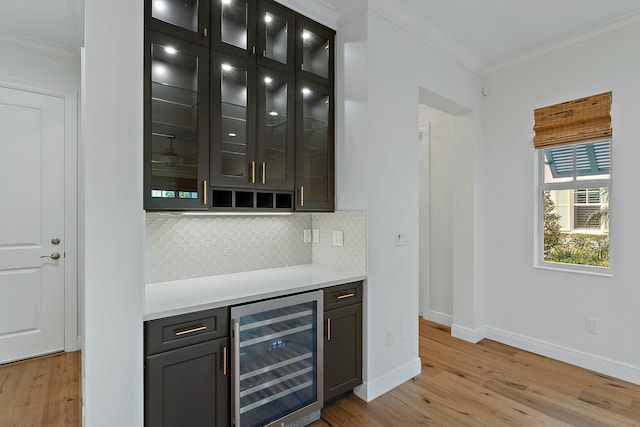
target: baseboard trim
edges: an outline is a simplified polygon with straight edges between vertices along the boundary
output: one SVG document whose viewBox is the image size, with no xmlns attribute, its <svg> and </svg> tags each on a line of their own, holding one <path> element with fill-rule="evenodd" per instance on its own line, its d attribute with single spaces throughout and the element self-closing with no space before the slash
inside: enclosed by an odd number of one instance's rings
<svg viewBox="0 0 640 427">
<path fill-rule="evenodd" d="M 640 385 L 640 366 L 636 366 L 561 346 L 540 340 L 528 337 L 492 327 L 485 327 L 485 334 L 486 338 L 514 347 L 580 367 L 619 379 L 625 381 Z"/>
<path fill-rule="evenodd" d="M 421 362 L 419 357 L 416 358 L 378 377 L 370 381 L 366 381 L 361 385 L 354 389 L 354 394 L 366 402 L 370 402 L 380 396 L 421 373 Z"/>
<path fill-rule="evenodd" d="M 431 310 L 429 314 L 429 320 L 436 323 L 451 327 L 453 324 L 453 316 L 451 315 L 436 311 L 432 310 Z"/>
<path fill-rule="evenodd" d="M 485 338 L 486 338 L 486 327 L 481 327 L 476 329 L 472 329 L 458 325 L 454 324 L 451 327 L 451 335 L 456 338 L 461 339 L 468 342 L 474 343 L 474 344 Z"/>
</svg>

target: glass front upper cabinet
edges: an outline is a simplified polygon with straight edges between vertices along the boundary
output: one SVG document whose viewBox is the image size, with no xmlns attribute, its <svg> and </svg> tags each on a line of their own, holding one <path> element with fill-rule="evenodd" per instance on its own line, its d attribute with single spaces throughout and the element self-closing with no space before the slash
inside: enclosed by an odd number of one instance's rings
<svg viewBox="0 0 640 427">
<path fill-rule="evenodd" d="M 206 208 L 206 202 L 204 192 L 208 171 L 206 167 L 208 136 L 207 106 L 208 102 L 208 49 L 155 33 L 146 32 L 145 71 L 147 75 L 145 90 L 145 208 Z"/>
<path fill-rule="evenodd" d="M 276 3 L 264 0 L 259 2 L 252 0 L 214 0 L 215 12 L 213 21 L 218 23 L 219 30 L 215 36 L 217 50 L 227 53 L 249 55 L 257 58 L 259 63 L 284 71 L 293 71 L 295 50 L 294 45 L 295 18 L 294 14 L 277 5 Z"/>
<path fill-rule="evenodd" d="M 214 63 L 212 72 L 213 80 L 213 99 L 218 100 L 212 107 L 212 145 L 213 149 L 212 158 L 212 177 L 216 184 L 221 186 L 230 185 L 240 187 L 247 187 L 254 186 L 258 179 L 257 163 L 254 156 L 255 150 L 255 108 L 256 102 L 253 82 L 255 82 L 255 67 L 250 64 L 248 60 L 239 57 L 218 55 Z"/>
<path fill-rule="evenodd" d="M 299 18 L 297 33 L 298 59 L 299 63 L 298 72 L 306 78 L 312 79 L 324 84 L 333 84 L 334 78 L 334 57 L 333 53 L 334 45 L 334 37 L 335 33 L 331 30 L 316 23 L 308 21 Z"/>
<path fill-rule="evenodd" d="M 294 185 L 294 127 L 293 110 L 295 92 L 293 76 L 277 72 L 262 66 L 259 71 L 258 84 L 258 143 L 257 156 L 259 167 L 259 174 L 256 185 L 260 188 L 292 190 Z"/>
<path fill-rule="evenodd" d="M 298 92 L 297 104 L 298 112 L 296 156 L 296 171 L 297 201 L 296 210 L 332 211 L 334 206 L 334 111 L 333 90 L 329 87 L 299 80 L 297 88 Z"/>
<path fill-rule="evenodd" d="M 174 35 L 189 41 L 205 44 L 209 44 L 210 20 L 210 2 L 197 0 L 146 0 L 145 3 L 147 19 L 146 18 L 147 26 L 160 31 L 169 32 Z"/>
</svg>

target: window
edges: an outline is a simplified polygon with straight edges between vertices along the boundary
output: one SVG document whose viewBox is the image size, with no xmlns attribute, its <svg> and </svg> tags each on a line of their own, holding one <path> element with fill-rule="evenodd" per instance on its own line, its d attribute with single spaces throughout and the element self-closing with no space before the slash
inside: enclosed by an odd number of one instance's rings
<svg viewBox="0 0 640 427">
<path fill-rule="evenodd" d="M 537 203 L 538 207 L 537 222 L 537 265 L 582 271 L 609 272 L 609 246 L 611 178 L 611 145 L 610 110 L 611 92 L 535 110 L 535 132 L 534 145 L 538 150 L 538 164 Z"/>
</svg>

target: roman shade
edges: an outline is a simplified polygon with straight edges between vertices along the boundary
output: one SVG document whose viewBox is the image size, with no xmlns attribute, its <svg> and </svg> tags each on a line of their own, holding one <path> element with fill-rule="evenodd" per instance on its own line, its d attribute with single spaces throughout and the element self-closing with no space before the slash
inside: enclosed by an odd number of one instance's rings
<svg viewBox="0 0 640 427">
<path fill-rule="evenodd" d="M 610 111 L 611 107 L 612 91 L 541 108 L 534 110 L 534 148 L 546 148 L 581 142 L 587 142 L 611 138 L 612 134 Z"/>
</svg>

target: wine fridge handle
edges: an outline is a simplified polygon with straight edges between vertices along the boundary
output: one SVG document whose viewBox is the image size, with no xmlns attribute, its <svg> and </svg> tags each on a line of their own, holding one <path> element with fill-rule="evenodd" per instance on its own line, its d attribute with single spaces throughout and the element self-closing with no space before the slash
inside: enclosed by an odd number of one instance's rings
<svg viewBox="0 0 640 427">
<path fill-rule="evenodd" d="M 233 386 L 232 395 L 234 412 L 233 417 L 233 423 L 236 427 L 240 427 L 240 399 L 239 395 L 240 389 L 239 369 L 240 371 L 239 350 L 239 342 L 240 338 L 239 333 L 239 321 L 235 319 L 232 319 L 232 357 L 233 361 L 232 366 L 232 374 L 233 378 L 232 380 Z"/>
</svg>

